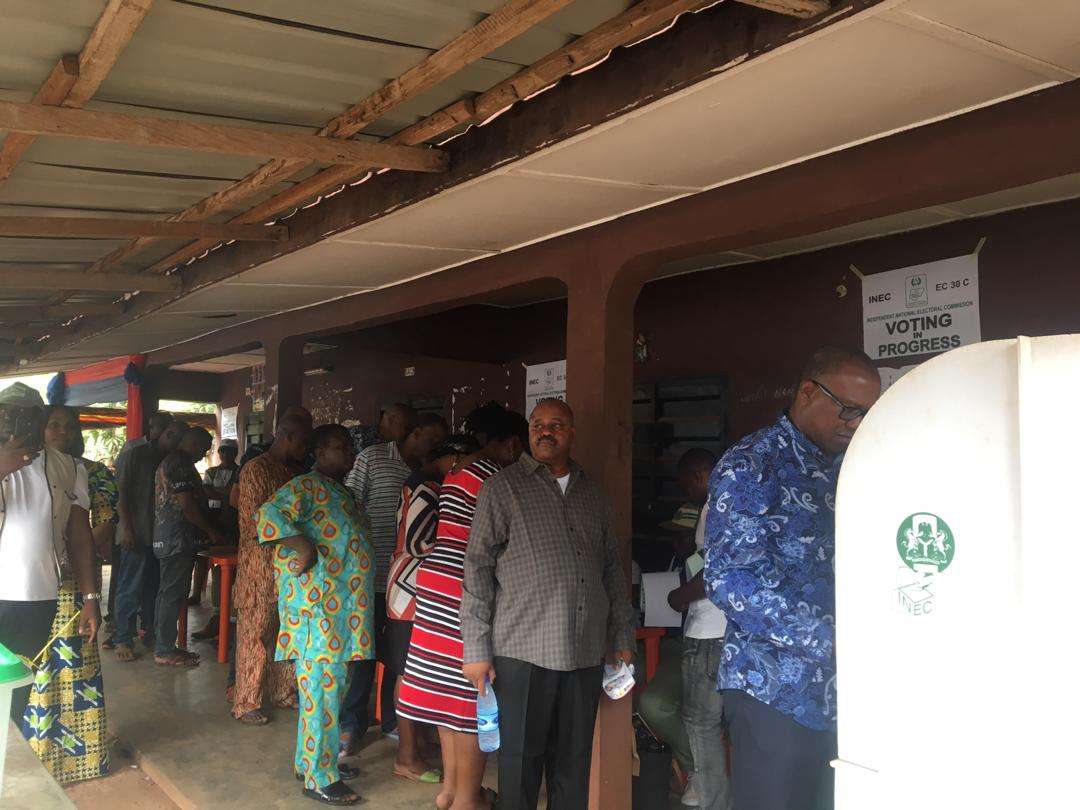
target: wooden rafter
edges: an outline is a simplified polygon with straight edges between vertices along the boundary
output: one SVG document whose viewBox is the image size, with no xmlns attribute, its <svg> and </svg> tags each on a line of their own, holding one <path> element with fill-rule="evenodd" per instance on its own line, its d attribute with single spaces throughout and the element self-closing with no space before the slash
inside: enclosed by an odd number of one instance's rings
<svg viewBox="0 0 1080 810">
<path fill-rule="evenodd" d="M 830 6 L 829 0 L 736 0 L 736 2 L 756 7 L 776 13 L 802 18 L 810 18 L 821 14 L 829 10 Z"/>
<path fill-rule="evenodd" d="M 167 222 L 143 219 L 76 218 L 63 217 L 0 217 L 0 236 L 21 236 L 44 237 L 51 236 L 76 237 L 105 237 L 150 236 L 161 238 L 210 238 L 222 241 L 284 241 L 288 239 L 288 228 L 283 226 L 240 225 L 200 222 Z"/>
<path fill-rule="evenodd" d="M 166 147 L 235 155 L 288 158 L 305 161 L 364 166 L 374 165 L 413 171 L 443 172 L 448 164 L 447 155 L 437 150 L 405 147 L 387 144 L 340 140 L 308 135 L 287 134 L 254 129 L 171 119 L 44 106 L 27 103 L 0 101 L 0 129 L 39 135 L 49 135 L 146 146 Z"/>
<path fill-rule="evenodd" d="M 61 58 L 45 82 L 34 96 L 33 104 L 80 108 L 92 97 L 106 77 L 151 8 L 153 0 L 109 0 L 79 56 L 68 55 Z M 0 182 L 6 179 L 25 152 L 36 139 L 35 135 L 23 133 L 10 133 L 0 147 Z"/>
<path fill-rule="evenodd" d="M 510 0 L 479 23 L 356 105 L 327 123 L 319 134 L 332 138 L 350 137 L 397 106 L 418 96 L 495 50 L 568 5 L 573 0 Z M 310 166 L 310 162 L 275 159 L 235 183 L 170 218 L 174 221 L 200 220 L 247 203 L 270 188 Z M 154 243 L 152 238 L 135 240 L 115 250 L 91 266 L 89 272 L 106 271 Z M 426 138 L 410 144 L 402 140 L 390 139 L 390 143 L 409 146 L 425 142 Z M 206 248 L 192 249 L 196 255 Z"/>
<path fill-rule="evenodd" d="M 119 273 L 103 273 L 89 274 L 81 271 L 65 270 L 42 270 L 38 268 L 16 268 L 6 267 L 0 270 L 0 288 L 15 290 L 53 290 L 60 288 L 71 290 L 123 292 L 133 291 L 152 292 L 171 292 L 181 290 L 181 281 L 178 276 L 138 275 Z"/>
<path fill-rule="evenodd" d="M 483 120 L 507 106 L 557 82 L 572 72 L 602 59 L 613 49 L 649 35 L 679 15 L 713 5 L 717 0 L 645 0 L 493 87 L 473 100 L 458 102 L 390 138 L 388 142 L 414 144 L 437 137 L 470 120 Z M 230 223 L 264 222 L 327 191 L 356 179 L 357 173 L 350 167 L 337 166 L 326 169 L 233 218 Z M 174 252 L 148 267 L 146 272 L 163 272 L 178 266 L 214 246 L 218 242 L 202 240 Z"/>
</svg>

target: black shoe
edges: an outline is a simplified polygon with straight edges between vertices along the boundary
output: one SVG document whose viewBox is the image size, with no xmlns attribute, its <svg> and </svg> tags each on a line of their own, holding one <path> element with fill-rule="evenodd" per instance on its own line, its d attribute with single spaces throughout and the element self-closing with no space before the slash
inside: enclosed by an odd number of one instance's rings
<svg viewBox="0 0 1080 810">
<path fill-rule="evenodd" d="M 360 795 L 341 782 L 341 780 L 322 789 L 315 789 L 303 788 L 303 796 L 329 805 L 352 805 L 358 803 L 361 799 Z"/>
<path fill-rule="evenodd" d="M 339 763 L 338 767 L 339 775 L 342 780 L 349 779 L 349 780 L 358 778 L 361 770 L 357 767 Z M 303 781 L 303 775 L 294 771 L 295 778 L 299 781 Z"/>
</svg>

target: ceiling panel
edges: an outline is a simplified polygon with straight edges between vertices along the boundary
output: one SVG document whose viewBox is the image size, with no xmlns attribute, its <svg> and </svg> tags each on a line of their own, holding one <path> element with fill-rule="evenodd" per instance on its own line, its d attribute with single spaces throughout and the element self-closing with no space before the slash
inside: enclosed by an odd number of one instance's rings
<svg viewBox="0 0 1080 810">
<path fill-rule="evenodd" d="M 527 169 L 556 174 L 588 176 L 629 182 L 707 187 L 954 112 L 1044 84 L 1045 77 L 1014 64 L 971 51 L 890 22 L 872 18 L 828 32 L 826 36 L 728 74 L 676 100 L 651 106 L 644 114 L 628 116 L 602 134 L 586 137 L 523 161 Z"/>
<path fill-rule="evenodd" d="M 946 207 L 968 216 L 985 215 L 1021 207 L 1058 201 L 1080 197 L 1080 173 L 1031 184 L 997 193 L 985 195 L 956 203 L 949 203 Z"/>
<path fill-rule="evenodd" d="M 1024 3 L 1022 12 L 1018 11 L 1015 0 L 910 0 L 899 8 L 905 12 L 914 13 L 930 18 L 954 28 L 966 31 L 978 37 L 1080 73 L 1080 4 L 1075 0 L 1040 0 Z"/>
<path fill-rule="evenodd" d="M 380 286 L 455 263 L 465 262 L 486 254 L 476 251 L 426 248 L 403 245 L 369 244 L 350 241 L 333 240 L 319 243 L 275 260 L 237 277 L 236 282 L 265 284 L 286 283 L 309 285 L 336 285 L 367 289 Z"/>
<path fill-rule="evenodd" d="M 262 286 L 226 283 L 201 290 L 168 307 L 170 311 L 205 312 L 240 311 L 256 313 L 260 311 L 270 313 L 307 305 L 322 300 L 327 300 L 350 293 L 356 288 L 333 286 Z"/>
<path fill-rule="evenodd" d="M 504 249 L 588 223 L 615 216 L 678 196 L 672 190 L 590 182 L 525 174 L 505 173 L 487 176 L 479 182 L 455 189 L 343 234 L 340 239 L 360 239 L 377 242 L 491 251 Z"/>
</svg>

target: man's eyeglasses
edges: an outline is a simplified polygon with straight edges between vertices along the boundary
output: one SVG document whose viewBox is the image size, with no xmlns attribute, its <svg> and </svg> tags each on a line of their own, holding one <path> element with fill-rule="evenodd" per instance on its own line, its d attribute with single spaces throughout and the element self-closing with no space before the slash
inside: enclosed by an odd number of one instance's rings
<svg viewBox="0 0 1080 810">
<path fill-rule="evenodd" d="M 824 385 L 818 381 L 811 379 L 811 382 L 815 385 L 831 400 L 840 408 L 839 417 L 842 421 L 848 422 L 865 417 L 867 413 L 867 409 L 861 407 L 846 404 L 835 395 Z"/>
</svg>

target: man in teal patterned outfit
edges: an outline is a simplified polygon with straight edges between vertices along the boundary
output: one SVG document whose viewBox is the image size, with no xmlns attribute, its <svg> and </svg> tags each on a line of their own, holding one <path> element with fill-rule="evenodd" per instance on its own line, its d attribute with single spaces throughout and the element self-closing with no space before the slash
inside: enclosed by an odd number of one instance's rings
<svg viewBox="0 0 1080 810">
<path fill-rule="evenodd" d="M 374 556 L 364 519 L 342 481 L 352 466 L 356 454 L 350 434 L 341 425 L 323 425 L 314 431 L 315 467 L 311 472 L 291 479 L 255 512 L 258 540 L 275 546 L 274 564 L 280 620 L 276 660 L 295 660 L 300 707 L 294 767 L 298 778 L 304 779 L 304 795 L 327 804 L 355 804 L 360 796 L 340 780 L 357 776 L 357 770 L 338 763 L 339 730 L 338 715 L 346 684 L 348 662 L 373 659 Z"/>
</svg>

